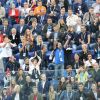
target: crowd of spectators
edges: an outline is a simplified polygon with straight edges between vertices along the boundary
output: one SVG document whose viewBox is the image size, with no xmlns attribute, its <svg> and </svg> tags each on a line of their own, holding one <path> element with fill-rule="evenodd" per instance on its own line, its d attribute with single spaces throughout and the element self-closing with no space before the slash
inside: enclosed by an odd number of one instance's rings
<svg viewBox="0 0 100 100">
<path fill-rule="evenodd" d="M 0 100 L 100 100 L 100 0 L 58 0 L 0 0 Z"/>
</svg>

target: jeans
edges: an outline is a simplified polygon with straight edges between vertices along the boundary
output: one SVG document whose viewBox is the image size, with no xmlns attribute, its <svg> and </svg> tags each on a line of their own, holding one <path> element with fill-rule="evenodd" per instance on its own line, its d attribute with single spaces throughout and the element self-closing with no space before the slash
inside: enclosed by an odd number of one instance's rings
<svg viewBox="0 0 100 100">
<path fill-rule="evenodd" d="M 54 64 L 55 74 L 55 78 L 59 78 L 63 76 L 64 68 L 64 64 Z"/>
</svg>

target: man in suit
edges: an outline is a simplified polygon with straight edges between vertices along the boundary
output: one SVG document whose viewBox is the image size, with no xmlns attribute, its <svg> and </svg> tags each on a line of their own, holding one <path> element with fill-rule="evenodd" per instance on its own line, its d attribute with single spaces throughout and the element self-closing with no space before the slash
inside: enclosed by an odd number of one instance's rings
<svg viewBox="0 0 100 100">
<path fill-rule="evenodd" d="M 38 92 L 38 89 L 35 85 L 33 88 L 33 93 L 29 96 L 28 100 L 43 100 L 43 98 L 41 94 L 41 93 Z"/>
<path fill-rule="evenodd" d="M 3 21 L 3 26 L 1 27 L 2 33 L 6 35 L 10 35 L 11 27 L 12 26 L 8 25 L 8 21 L 9 20 L 5 19 Z"/>
<path fill-rule="evenodd" d="M 53 33 L 53 25 L 52 18 L 50 17 L 47 18 L 47 22 L 44 26 L 43 31 L 43 40 L 46 41 L 47 41 L 46 35 L 51 33 L 52 31 Z"/>
<path fill-rule="evenodd" d="M 97 87 L 96 83 L 93 83 L 91 88 L 93 89 L 90 91 L 88 100 L 100 100 L 100 91 L 97 90 Z"/>
<path fill-rule="evenodd" d="M 65 6 L 61 7 L 60 14 L 58 16 L 58 20 L 61 19 L 63 19 L 66 24 L 66 21 L 67 15 L 65 11 L 65 7 L 63 7 Z"/>
<path fill-rule="evenodd" d="M 17 26 L 17 31 L 22 37 L 25 33 L 26 29 L 28 29 L 28 27 L 25 23 L 25 21 L 22 17 L 20 20 L 20 23 L 18 27 Z"/>
<path fill-rule="evenodd" d="M 38 90 L 41 94 L 42 92 L 43 99 L 46 100 L 47 100 L 47 96 L 49 91 L 50 84 L 48 80 L 46 79 L 46 75 L 45 74 L 41 74 L 41 80 L 38 84 Z"/>
<path fill-rule="evenodd" d="M 26 24 L 31 25 L 32 23 L 33 18 L 35 18 L 33 14 L 33 10 L 30 10 L 28 16 L 26 16 L 25 21 Z"/>
<path fill-rule="evenodd" d="M 45 70 L 47 67 L 48 63 L 46 54 L 47 48 L 47 46 L 46 45 L 42 45 L 41 50 L 37 51 L 37 55 L 41 58 L 42 61 L 40 67 L 41 70 Z"/>
<path fill-rule="evenodd" d="M 41 25 L 37 23 L 37 19 L 35 18 L 33 18 L 32 23 L 32 25 L 30 27 L 31 30 L 33 35 L 36 36 L 41 34 L 42 33 L 42 29 Z"/>
<path fill-rule="evenodd" d="M 30 76 L 26 76 L 26 80 L 25 84 L 24 84 L 22 89 L 22 93 L 24 97 L 24 100 L 28 100 L 29 95 L 33 92 L 32 87 L 37 85 L 33 82 L 32 81 Z"/>
<path fill-rule="evenodd" d="M 88 100 L 88 97 L 86 91 L 85 92 L 83 83 L 79 83 L 78 88 L 79 88 L 77 92 L 76 90 L 76 93 L 74 95 L 74 100 Z M 89 100 L 91 100 L 90 98 Z"/>
<path fill-rule="evenodd" d="M 37 16 L 38 22 L 39 24 L 44 25 L 45 25 L 47 21 L 47 17 L 48 17 L 46 13 L 45 15 L 39 16 Z"/>
<path fill-rule="evenodd" d="M 17 32 L 15 28 L 12 28 L 11 30 L 11 34 L 9 36 L 10 41 L 11 39 L 11 43 L 16 43 L 18 45 L 20 42 L 20 36 Z"/>
<path fill-rule="evenodd" d="M 51 0 L 50 4 L 47 8 L 47 13 L 52 19 L 53 17 L 53 21 L 54 23 L 57 22 L 57 16 L 60 12 L 60 7 L 57 3 L 57 0 Z"/>
</svg>

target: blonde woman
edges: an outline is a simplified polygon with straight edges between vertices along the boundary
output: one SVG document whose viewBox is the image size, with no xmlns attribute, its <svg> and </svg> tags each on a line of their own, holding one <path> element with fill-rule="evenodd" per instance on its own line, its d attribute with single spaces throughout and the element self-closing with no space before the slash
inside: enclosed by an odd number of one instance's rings
<svg viewBox="0 0 100 100">
<path fill-rule="evenodd" d="M 53 86 L 51 85 L 49 89 L 49 95 L 48 93 L 49 100 L 59 100 L 57 99 L 57 95 L 56 91 L 55 91 Z"/>
</svg>

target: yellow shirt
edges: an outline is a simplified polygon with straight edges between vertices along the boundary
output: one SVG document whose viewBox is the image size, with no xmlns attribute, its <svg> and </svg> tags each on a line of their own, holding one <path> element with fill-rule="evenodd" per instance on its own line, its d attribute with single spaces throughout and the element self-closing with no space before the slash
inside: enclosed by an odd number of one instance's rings
<svg viewBox="0 0 100 100">
<path fill-rule="evenodd" d="M 34 9 L 34 14 L 35 16 L 40 15 L 41 16 L 46 14 L 46 7 L 42 6 L 39 6 Z"/>
</svg>

